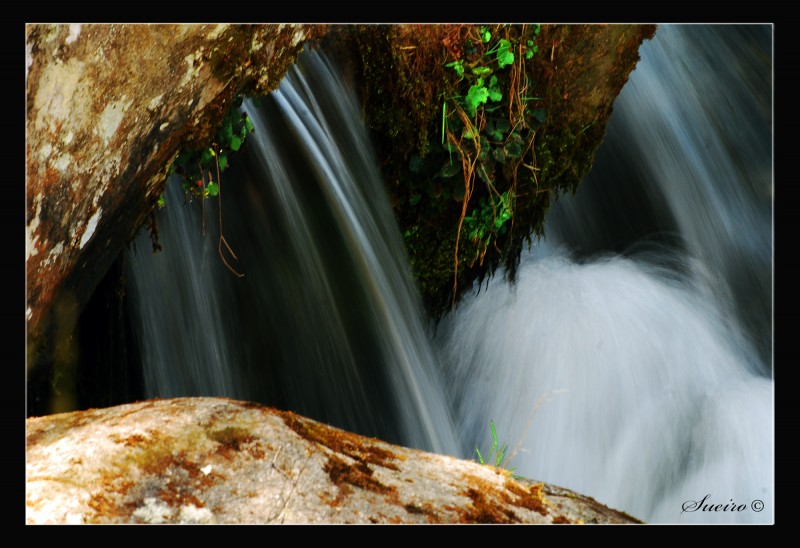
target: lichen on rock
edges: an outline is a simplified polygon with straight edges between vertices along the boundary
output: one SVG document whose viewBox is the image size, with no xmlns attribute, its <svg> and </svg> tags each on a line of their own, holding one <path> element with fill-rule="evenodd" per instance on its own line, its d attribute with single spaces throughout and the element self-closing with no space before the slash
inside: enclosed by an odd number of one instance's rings
<svg viewBox="0 0 800 548">
<path fill-rule="evenodd" d="M 223 524 L 296 523 L 633 523 L 637 520 L 581 495 L 539 482 L 517 481 L 507 471 L 473 462 L 397 446 L 337 429 L 298 415 L 243 402 L 214 398 L 182 398 L 148 401 L 114 407 L 33 418 L 26 420 L 26 523 L 33 524 L 100 523 L 214 523 Z"/>
</svg>

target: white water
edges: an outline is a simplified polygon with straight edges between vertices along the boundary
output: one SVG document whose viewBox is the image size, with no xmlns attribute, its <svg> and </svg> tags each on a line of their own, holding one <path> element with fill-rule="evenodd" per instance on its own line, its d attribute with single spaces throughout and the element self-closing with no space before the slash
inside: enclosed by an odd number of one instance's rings
<svg viewBox="0 0 800 548">
<path fill-rule="evenodd" d="M 500 437 L 519 451 L 511 463 L 519 474 L 568 487 L 649 521 L 682 523 L 692 521 L 770 521 L 772 516 L 773 455 L 772 382 L 754 373 L 755 354 L 726 322 L 708 295 L 696 292 L 690 283 L 663 278 L 645 265 L 623 258 L 599 259 L 580 265 L 556 254 L 522 264 L 516 290 L 504 284 L 493 284 L 475 300 L 464 305 L 441 326 L 445 359 L 452 369 L 452 385 L 457 387 L 462 437 L 487 448 L 490 418 L 494 421 Z M 749 511 L 733 515 L 681 514 L 682 502 L 700 499 L 708 492 L 718 503 L 764 501 L 768 508 L 760 514 Z"/>
<path fill-rule="evenodd" d="M 756 348 L 771 348 L 768 316 L 744 329 L 744 321 L 771 309 L 771 188 L 769 144 L 757 141 L 769 127 L 769 99 L 757 85 L 771 67 L 753 58 L 753 45 L 700 28 L 662 27 L 652 42 L 641 46 L 642 60 L 617 102 L 608 138 L 614 160 L 627 166 L 603 165 L 619 174 L 635 161 L 646 191 L 636 191 L 606 173 L 589 193 L 589 200 L 562 199 L 548 219 L 548 240 L 522 261 L 516 288 L 494 279 L 476 298 L 468 299 L 440 325 L 438 339 L 456 396 L 460 439 L 488 448 L 490 419 L 494 421 L 500 438 L 519 450 L 511 463 L 521 475 L 563 485 L 654 523 L 771 523 L 774 519 L 774 418 L 771 368 Z M 646 209 L 660 210 L 670 240 L 678 236 L 678 246 L 664 244 L 659 234 L 629 232 L 599 237 L 605 223 L 636 226 Z M 682 511 L 686 502 L 704 499 L 710 505 L 748 506 L 740 511 Z M 749 505 L 760 499 L 765 507 L 758 513 Z M 626 255 L 608 252 L 615 246 L 627 249 Z M 571 259 L 572 248 L 580 248 L 580 259 Z M 735 57 L 750 46 L 750 58 Z M 754 74 L 741 76 L 747 63 Z M 742 296 L 741 279 L 750 280 Z"/>
</svg>

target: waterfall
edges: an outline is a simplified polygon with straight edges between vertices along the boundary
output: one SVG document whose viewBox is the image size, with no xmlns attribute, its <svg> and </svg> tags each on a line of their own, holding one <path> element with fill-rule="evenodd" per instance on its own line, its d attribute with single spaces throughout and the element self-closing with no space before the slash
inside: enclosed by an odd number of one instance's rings
<svg viewBox="0 0 800 548">
<path fill-rule="evenodd" d="M 771 28 L 767 26 L 665 26 L 640 48 L 642 58 L 619 97 L 595 165 L 575 197 L 561 197 L 547 218 L 546 237 L 524 256 L 514 286 L 495 276 L 479 294 L 476 288 L 429 333 L 409 273 L 401 239 L 351 90 L 323 56 L 306 50 L 280 86 L 260 107 L 249 101 L 243 107 L 256 128 L 221 179 L 221 212 L 216 201 L 186 203 L 178 181 L 169 181 L 166 208 L 157 215 L 162 252 L 152 256 L 148 236 L 143 233 L 127 255 L 128 286 L 148 396 L 228 396 L 286 408 L 336 426 L 410 446 L 470 458 L 490 445 L 490 420 L 508 448 L 516 474 L 569 487 L 650 522 L 772 522 L 774 518 L 774 430 L 772 356 Z M 218 255 L 220 230 L 238 258 L 226 255 L 243 279 L 229 272 Z M 702 506 L 728 505 L 726 510 L 710 511 Z"/>
<path fill-rule="evenodd" d="M 469 298 L 439 326 L 438 342 L 455 394 L 457 422 L 464 449 L 488 447 L 490 419 L 514 456 L 510 464 L 520 474 L 577 490 L 648 521 L 672 523 L 772 522 L 774 518 L 774 420 L 771 372 L 771 48 L 769 27 L 662 26 L 640 49 L 641 60 L 615 104 L 606 139 L 593 169 L 574 198 L 561 198 L 549 215 L 545 239 L 522 262 L 515 287 L 493 280 L 476 298 Z M 714 505 L 727 505 L 726 510 L 703 510 Z"/>
<path fill-rule="evenodd" d="M 457 451 L 448 405 L 407 262 L 402 242 L 353 93 L 319 53 L 307 52 L 260 109 L 250 102 L 243 106 L 255 126 L 240 162 L 222 176 L 222 231 L 238 259 L 233 265 L 245 275 L 240 280 L 227 271 L 218 254 L 218 209 L 212 200 L 205 204 L 205 236 L 200 204 L 183 204 L 179 183 L 171 182 L 165 210 L 159 218 L 163 254 L 136 253 L 130 261 L 133 299 L 137 303 L 147 396 L 217 395 L 259 401 L 283 407 L 352 430 L 410 446 L 452 454 Z M 136 249 L 150 246 L 144 234 Z"/>
</svg>

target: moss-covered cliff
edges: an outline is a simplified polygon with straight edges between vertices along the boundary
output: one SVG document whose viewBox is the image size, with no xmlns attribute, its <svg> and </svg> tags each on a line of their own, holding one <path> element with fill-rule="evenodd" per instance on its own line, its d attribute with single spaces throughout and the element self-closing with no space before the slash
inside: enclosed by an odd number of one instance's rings
<svg viewBox="0 0 800 548">
<path fill-rule="evenodd" d="M 411 265 L 429 312 L 437 316 L 445 312 L 472 283 L 504 264 L 513 279 L 523 245 L 534 235 L 543 235 L 546 212 L 559 193 L 574 192 L 592 164 L 595 152 L 601 143 L 614 101 L 638 60 L 638 46 L 655 32 L 654 25 L 529 25 L 419 25 L 334 27 L 329 37 L 355 58 L 351 66 L 363 100 L 365 121 L 373 133 L 385 181 L 407 244 Z"/>
</svg>

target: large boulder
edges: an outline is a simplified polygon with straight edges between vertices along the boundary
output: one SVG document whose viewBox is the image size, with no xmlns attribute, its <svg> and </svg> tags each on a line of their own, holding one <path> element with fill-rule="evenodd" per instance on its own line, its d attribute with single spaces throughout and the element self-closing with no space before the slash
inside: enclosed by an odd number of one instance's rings
<svg viewBox="0 0 800 548">
<path fill-rule="evenodd" d="M 186 398 L 147 401 L 128 405 L 27 419 L 26 489 L 26 520 L 28 524 L 132 523 L 635 523 L 637 519 L 606 507 L 592 499 L 555 486 L 513 478 L 507 471 L 473 462 L 396 446 L 343 431 L 292 413 L 225 399 Z"/>
</svg>

